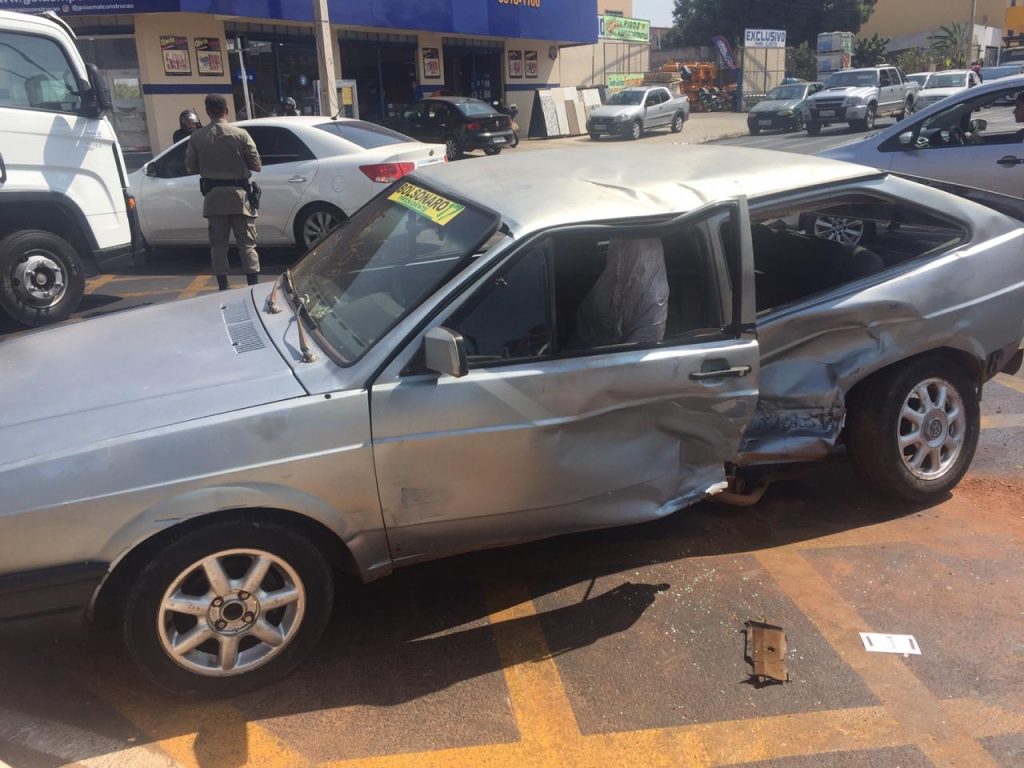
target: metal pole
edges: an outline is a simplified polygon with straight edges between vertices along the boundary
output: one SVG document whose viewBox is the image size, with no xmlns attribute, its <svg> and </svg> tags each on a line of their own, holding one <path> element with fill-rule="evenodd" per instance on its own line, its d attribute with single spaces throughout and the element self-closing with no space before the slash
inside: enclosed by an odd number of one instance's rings
<svg viewBox="0 0 1024 768">
<path fill-rule="evenodd" d="M 240 71 L 246 115 L 246 119 L 252 119 L 256 116 L 253 113 L 249 89 L 247 79 L 247 73 L 244 58 L 244 52 L 241 38 L 236 38 L 235 43 L 235 47 L 239 57 Z"/>
<path fill-rule="evenodd" d="M 314 0 L 314 28 L 317 51 L 319 78 L 319 91 L 321 115 L 336 116 L 339 110 L 336 83 L 335 64 L 333 56 L 333 45 L 327 0 Z"/>
<path fill-rule="evenodd" d="M 974 40 L 974 35 L 977 0 L 971 0 L 971 13 L 968 28 L 968 37 L 966 57 L 967 58 L 966 65 L 968 67 L 975 61 Z"/>
</svg>

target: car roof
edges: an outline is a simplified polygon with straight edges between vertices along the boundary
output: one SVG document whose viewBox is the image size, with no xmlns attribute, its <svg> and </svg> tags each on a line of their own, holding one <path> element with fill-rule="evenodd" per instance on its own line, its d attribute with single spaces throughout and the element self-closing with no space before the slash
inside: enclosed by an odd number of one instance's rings
<svg viewBox="0 0 1024 768">
<path fill-rule="evenodd" d="M 332 118 L 325 116 L 275 116 L 242 120 L 234 123 L 240 127 L 253 126 L 287 126 L 292 127 L 297 125 L 306 126 L 315 126 L 325 123 L 345 122 L 364 123 L 368 121 L 351 118 Z"/>
<path fill-rule="evenodd" d="M 428 96 L 422 100 L 441 101 L 455 104 L 473 102 L 478 102 L 486 104 L 488 103 L 483 100 L 471 97 L 461 96 Z"/>
<path fill-rule="evenodd" d="M 566 223 L 604 221 L 683 213 L 742 195 L 758 198 L 795 189 L 885 175 L 877 169 L 805 155 L 731 146 L 651 145 L 647 146 L 563 148 L 477 159 L 417 169 L 413 176 L 461 200 L 470 201 L 498 211 L 515 234 Z"/>
</svg>

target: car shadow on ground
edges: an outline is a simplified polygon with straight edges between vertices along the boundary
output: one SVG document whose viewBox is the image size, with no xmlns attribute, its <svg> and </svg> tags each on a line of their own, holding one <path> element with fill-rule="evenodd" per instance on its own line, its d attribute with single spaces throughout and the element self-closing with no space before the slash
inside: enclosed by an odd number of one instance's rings
<svg viewBox="0 0 1024 768">
<path fill-rule="evenodd" d="M 926 507 L 884 501 L 863 489 L 845 462 L 839 460 L 818 465 L 798 479 L 777 483 L 757 506 L 744 509 L 706 502 L 650 523 L 570 535 L 530 544 L 455 557 L 405 569 L 376 583 L 342 587 L 329 628 L 312 657 L 286 679 L 258 692 L 229 700 L 242 714 L 232 731 L 219 724 L 216 746 L 202 765 L 232 766 L 245 763 L 246 719 L 262 719 L 354 706 L 388 707 L 410 702 L 468 680 L 501 672 L 504 667 L 556 657 L 631 629 L 669 584 L 644 582 L 637 569 L 653 565 L 715 555 L 747 553 L 813 539 L 918 513 Z M 0 671 L 5 697 L 27 713 L 54 718 L 54 700 L 76 713 L 95 705 L 97 689 L 104 704 L 160 712 L 148 721 L 145 737 L 156 741 L 198 732 L 197 755 L 205 743 L 203 706 L 169 696 L 151 686 L 134 671 L 115 638 L 100 636 L 88 641 L 65 640 L 40 643 L 24 637 L 0 645 Z M 521 603 L 527 596 L 536 599 L 577 585 L 592 585 L 603 577 L 604 591 L 567 606 L 530 616 L 494 621 L 495 614 Z M 496 646 L 496 635 L 518 637 L 539 618 L 546 625 L 580 628 L 557 641 Z M 227 743 L 241 744 L 242 749 L 223 750 Z M 512 582 L 518 589 L 501 588 Z"/>
</svg>

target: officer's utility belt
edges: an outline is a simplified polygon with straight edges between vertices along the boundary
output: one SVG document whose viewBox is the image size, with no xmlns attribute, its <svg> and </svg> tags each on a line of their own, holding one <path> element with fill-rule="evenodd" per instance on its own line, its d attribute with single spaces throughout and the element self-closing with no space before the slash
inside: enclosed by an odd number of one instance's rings
<svg viewBox="0 0 1024 768">
<path fill-rule="evenodd" d="M 242 189 L 247 193 L 247 198 L 250 205 L 253 210 L 258 210 L 262 191 L 260 187 L 254 182 L 247 179 L 211 179 L 200 177 L 200 186 L 201 192 L 204 197 L 214 188 L 221 187 L 226 187 Z"/>
</svg>

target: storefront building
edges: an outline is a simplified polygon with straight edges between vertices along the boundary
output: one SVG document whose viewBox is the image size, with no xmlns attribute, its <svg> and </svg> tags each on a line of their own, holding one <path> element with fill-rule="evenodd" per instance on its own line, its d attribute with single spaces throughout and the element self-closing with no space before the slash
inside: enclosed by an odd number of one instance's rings
<svg viewBox="0 0 1024 768">
<path fill-rule="evenodd" d="M 85 58 L 97 64 L 105 75 L 115 100 L 113 120 L 127 155 L 137 162 L 169 146 L 181 110 L 194 109 L 202 114 L 202 98 L 209 92 L 224 93 L 234 110 L 233 117 L 246 117 L 249 103 L 253 118 L 277 113 L 284 98 L 293 97 L 304 115 L 319 113 L 318 78 L 312 0 L 83 0 L 62 4 L 47 0 L 20 0 L 19 11 L 54 10 L 76 29 Z M 394 114 L 421 94 L 443 91 L 490 100 L 508 98 L 528 112 L 535 89 L 559 85 L 558 64 L 560 46 L 590 45 L 598 39 L 596 0 L 366 0 L 329 0 L 337 84 L 343 113 L 377 121 Z"/>
</svg>

